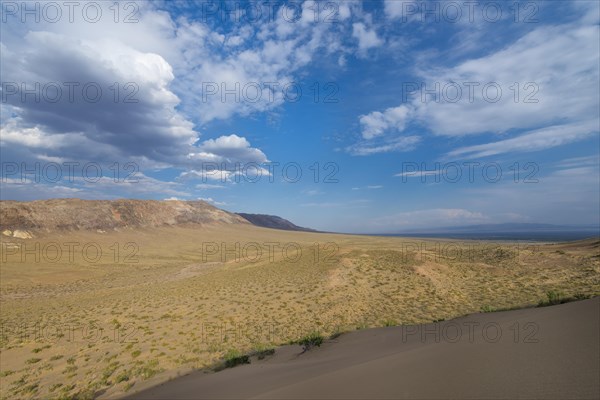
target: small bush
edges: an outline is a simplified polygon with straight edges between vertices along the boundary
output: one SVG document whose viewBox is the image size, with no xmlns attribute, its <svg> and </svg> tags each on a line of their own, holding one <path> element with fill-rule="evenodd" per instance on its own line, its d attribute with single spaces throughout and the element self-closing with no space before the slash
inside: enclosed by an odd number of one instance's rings
<svg viewBox="0 0 600 400">
<path fill-rule="evenodd" d="M 226 368 L 230 368 L 243 364 L 249 364 L 250 360 L 248 355 L 241 354 L 239 351 L 235 350 L 229 350 L 225 355 L 225 366 Z"/>
<path fill-rule="evenodd" d="M 273 355 L 275 353 L 275 349 L 271 347 L 258 346 L 251 354 L 255 356 L 260 360 L 264 359 L 267 356 Z"/>
<path fill-rule="evenodd" d="M 26 360 L 26 363 L 29 364 L 33 364 L 37 363 L 42 360 L 39 358 L 33 358 Z"/>
<path fill-rule="evenodd" d="M 562 295 L 563 294 L 557 291 L 548 291 L 547 294 L 548 299 L 548 303 L 553 304 L 560 304 Z"/>
<path fill-rule="evenodd" d="M 485 305 L 481 307 L 481 312 L 486 313 L 497 311 L 492 306 L 488 305 Z"/>
<path fill-rule="evenodd" d="M 73 365 L 70 365 L 65 368 L 65 370 L 61 373 L 65 374 L 74 373 L 76 370 L 77 372 L 77 367 Z"/>
<path fill-rule="evenodd" d="M 561 300 L 562 295 L 559 291 L 551 290 L 546 293 L 547 297 L 547 300 L 542 300 L 538 303 L 538 307 L 550 306 L 553 305 L 560 304 L 564 301 Z"/>
<path fill-rule="evenodd" d="M 580 293 L 578 293 L 574 295 L 574 298 L 577 300 L 582 300 L 591 298 L 592 296 Z"/>
<path fill-rule="evenodd" d="M 303 347 L 303 352 L 305 352 L 316 346 L 317 347 L 319 347 L 323 342 L 324 338 L 318 332 L 314 332 L 310 334 L 299 340 L 297 343 Z"/>
<path fill-rule="evenodd" d="M 48 349 L 52 346 L 48 345 L 46 345 L 44 346 L 39 348 L 35 348 L 31 351 L 34 353 L 38 353 L 46 349 Z"/>
<path fill-rule="evenodd" d="M 562 292 L 552 290 L 547 292 L 547 300 L 542 300 L 538 303 L 538 307 L 542 307 L 566 303 L 574 301 L 582 300 L 591 298 L 593 296 L 582 294 L 583 293 L 578 293 L 571 297 L 565 297 Z"/>
<path fill-rule="evenodd" d="M 125 381 L 129 381 L 130 378 L 129 371 L 123 371 L 116 376 L 115 381 L 117 383 L 123 382 Z"/>
<path fill-rule="evenodd" d="M 54 384 L 50 386 L 49 390 L 51 393 L 55 391 L 59 388 L 63 386 L 63 384 L 61 383 L 56 383 L 58 384 Z"/>
</svg>

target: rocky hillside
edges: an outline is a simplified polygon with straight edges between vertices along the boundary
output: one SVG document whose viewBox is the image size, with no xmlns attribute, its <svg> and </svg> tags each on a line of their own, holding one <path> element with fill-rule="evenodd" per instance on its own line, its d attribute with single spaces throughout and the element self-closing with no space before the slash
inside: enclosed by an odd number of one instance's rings
<svg viewBox="0 0 600 400">
<path fill-rule="evenodd" d="M 254 225 L 268 228 L 286 230 L 299 231 L 316 232 L 315 230 L 298 226 L 287 220 L 277 216 L 261 214 L 255 214 L 237 213 L 239 215 L 247 220 Z"/>
<path fill-rule="evenodd" d="M 69 199 L 54 199 L 28 202 L 8 201 L 0 201 L 0 231 L 6 236 L 12 236 L 27 235 L 31 232 L 49 232 L 79 230 L 86 230 L 107 231 L 128 228 L 138 228 L 188 224 L 206 225 L 223 224 L 248 224 L 247 220 L 233 213 L 226 212 L 201 201 L 165 201 L 143 200 L 91 200 Z"/>
</svg>

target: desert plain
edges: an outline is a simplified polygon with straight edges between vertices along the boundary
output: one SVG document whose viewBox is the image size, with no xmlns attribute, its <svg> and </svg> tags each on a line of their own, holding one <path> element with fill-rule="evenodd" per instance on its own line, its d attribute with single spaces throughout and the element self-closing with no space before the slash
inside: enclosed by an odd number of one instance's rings
<svg viewBox="0 0 600 400">
<path fill-rule="evenodd" d="M 522 243 L 437 240 L 287 231 L 263 228 L 247 224 L 214 224 L 201 226 L 183 225 L 103 231 L 91 230 L 39 233 L 30 238 L 2 235 L 0 277 L 1 321 L 0 356 L 0 398 L 114 398 L 128 395 L 197 370 L 210 371 L 223 369 L 223 363 L 246 354 L 271 354 L 274 348 L 316 335 L 326 338 L 369 328 L 429 324 L 470 314 L 534 306 L 551 298 L 587 298 L 600 295 L 600 242 L 596 239 L 567 243 Z"/>
</svg>

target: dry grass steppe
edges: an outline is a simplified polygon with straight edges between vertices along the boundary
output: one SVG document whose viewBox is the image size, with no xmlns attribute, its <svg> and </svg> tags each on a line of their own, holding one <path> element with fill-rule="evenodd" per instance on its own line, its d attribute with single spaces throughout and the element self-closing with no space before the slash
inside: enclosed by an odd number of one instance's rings
<svg viewBox="0 0 600 400">
<path fill-rule="evenodd" d="M 37 235 L 33 238 L 2 237 L 0 276 L 1 323 L 0 352 L 0 398 L 71 398 L 116 397 L 177 376 L 194 369 L 211 367 L 231 351 L 245 352 L 286 343 L 316 331 L 325 336 L 340 332 L 387 325 L 426 323 L 486 310 L 534 305 L 545 298 L 548 291 L 560 291 L 565 296 L 600 294 L 600 244 L 598 239 L 564 244 L 520 244 L 378 237 L 273 230 L 242 224 L 238 225 L 153 227 L 105 233 L 84 231 Z M 255 245 L 260 244 L 262 255 L 257 255 Z M 96 249 L 103 251 L 96 262 Z M 287 246 L 287 255 L 280 250 Z"/>
</svg>

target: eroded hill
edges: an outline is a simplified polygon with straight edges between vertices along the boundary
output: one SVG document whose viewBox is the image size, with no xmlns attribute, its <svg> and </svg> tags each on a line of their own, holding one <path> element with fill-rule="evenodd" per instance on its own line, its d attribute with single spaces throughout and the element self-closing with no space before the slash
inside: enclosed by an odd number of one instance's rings
<svg viewBox="0 0 600 400">
<path fill-rule="evenodd" d="M 165 201 L 143 200 L 91 200 L 69 199 L 54 199 L 28 202 L 6 201 L 0 202 L 0 229 L 7 236 L 27 235 L 31 232 L 46 232 L 88 230 L 112 231 L 127 228 L 142 228 L 191 224 L 204 225 L 227 224 L 249 224 L 247 220 L 233 213 L 221 210 L 203 201 Z"/>
</svg>

